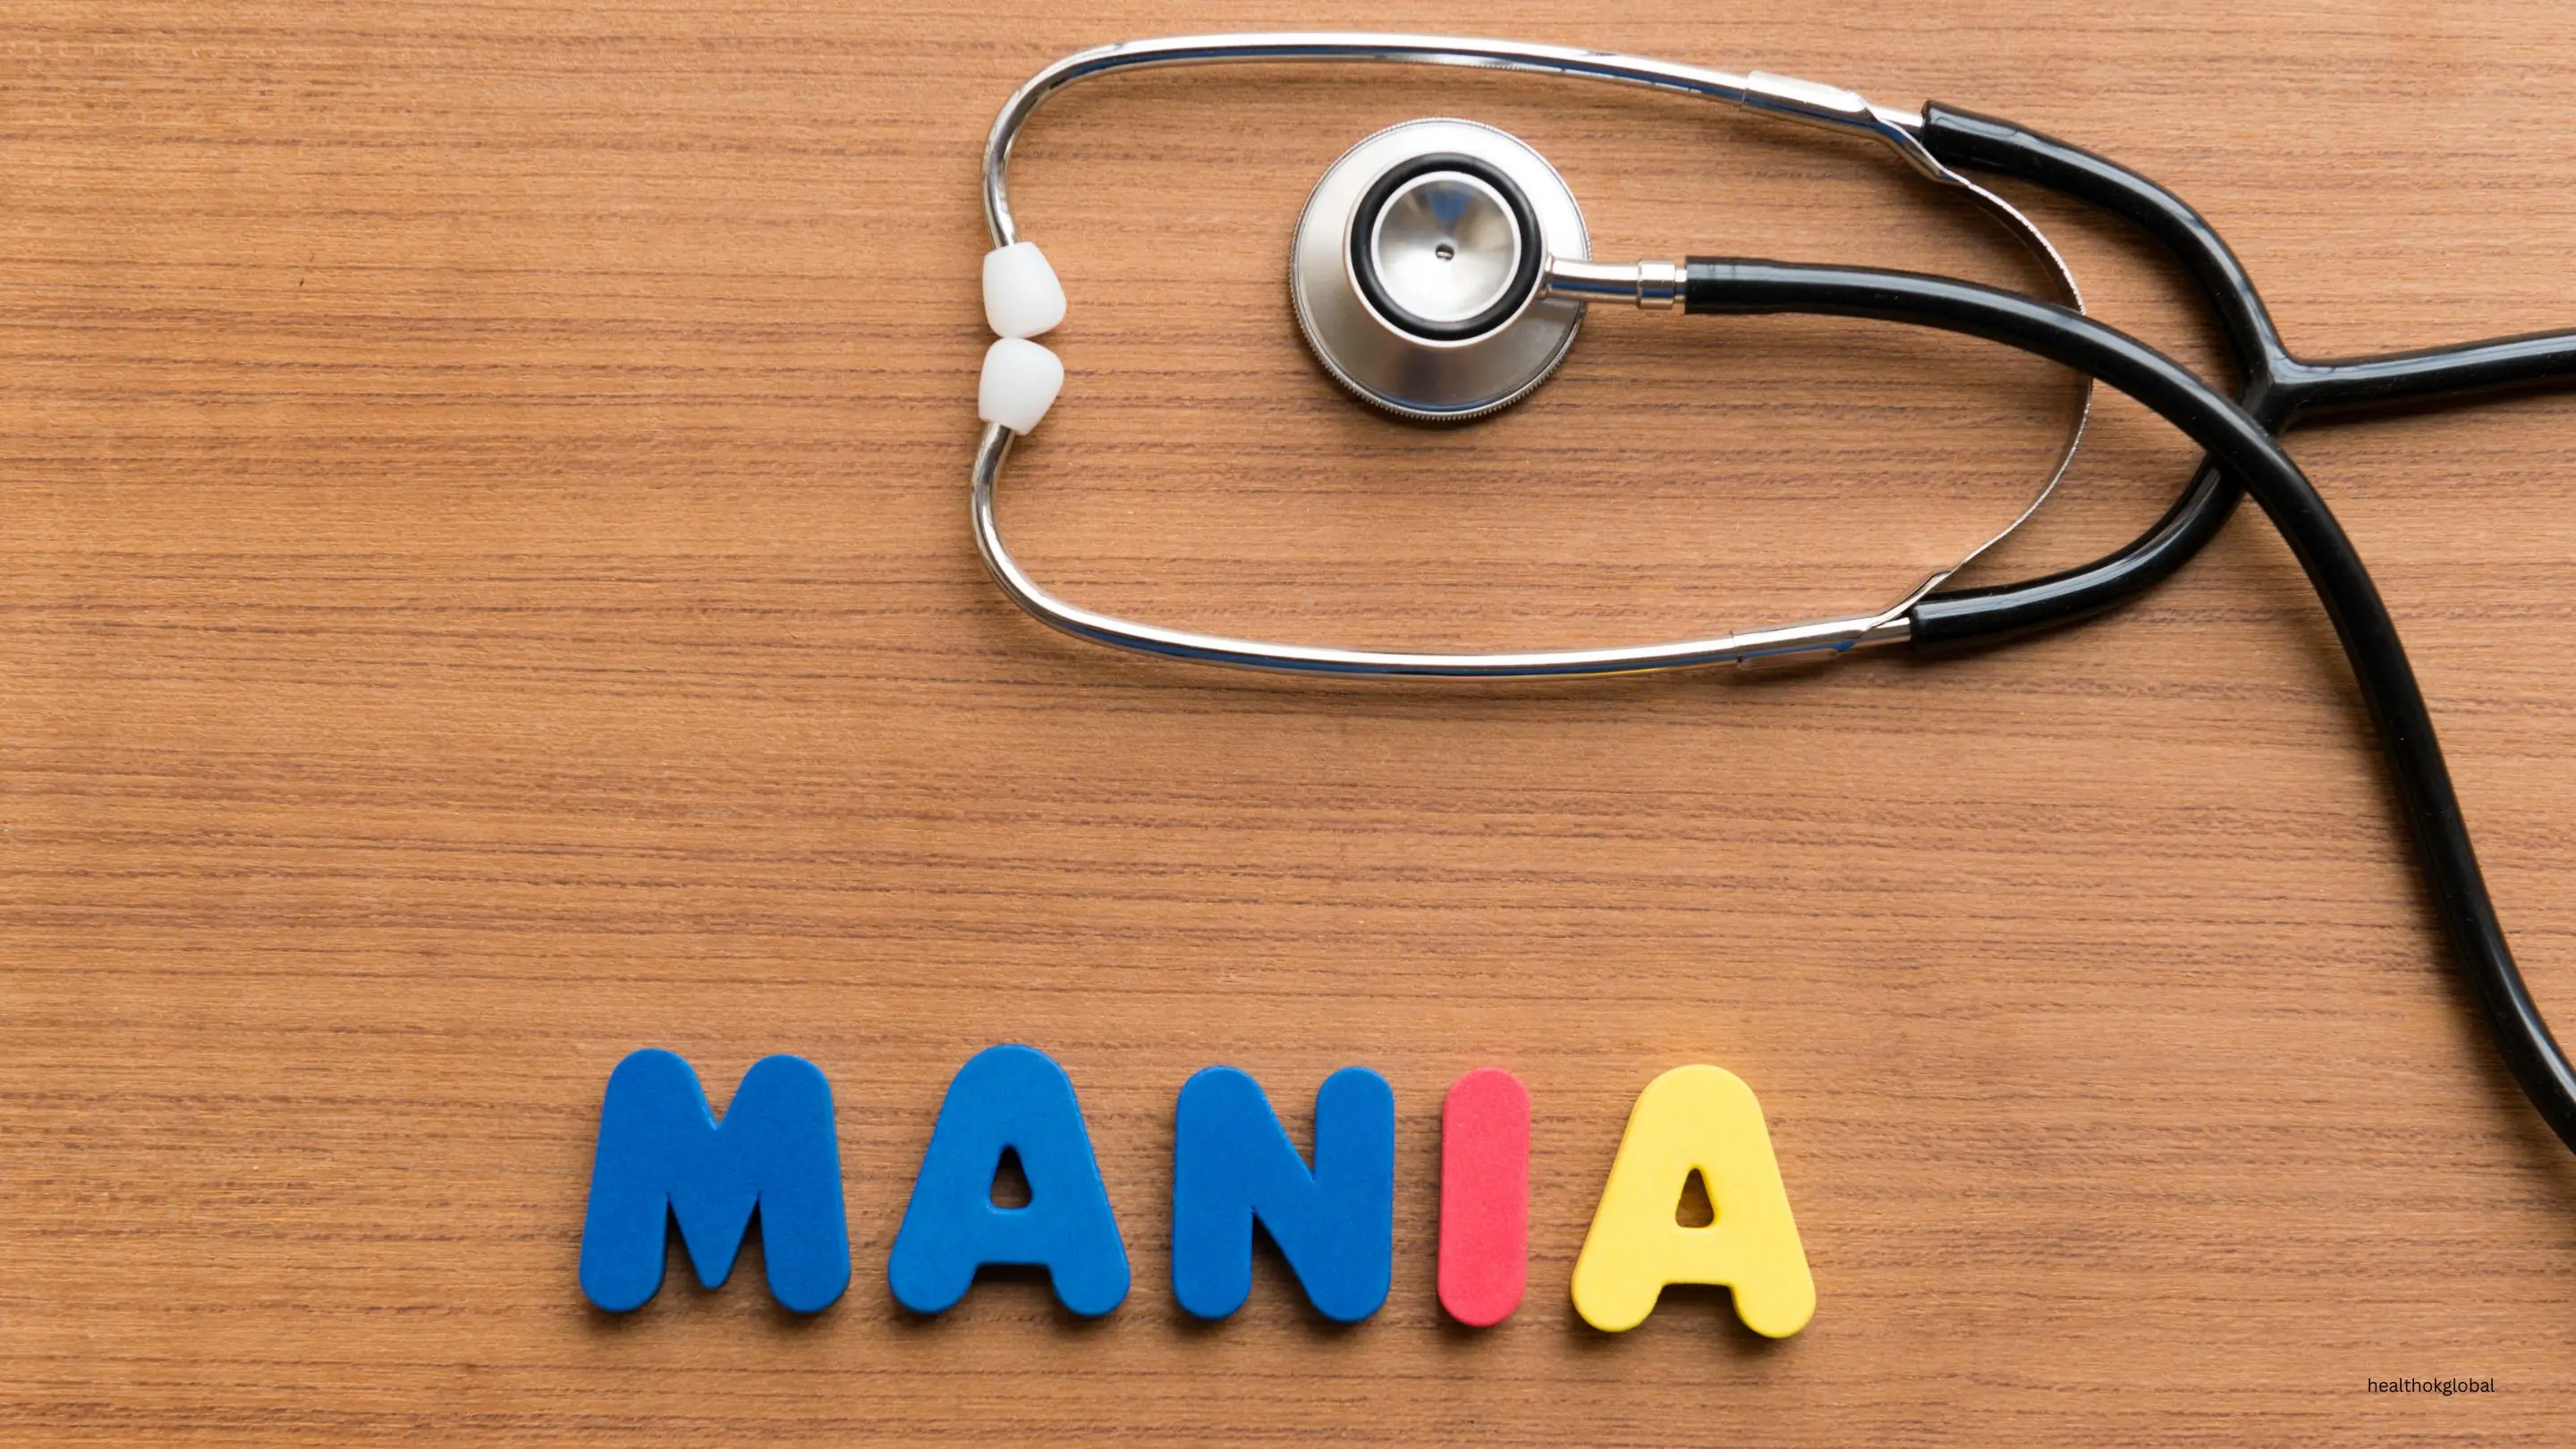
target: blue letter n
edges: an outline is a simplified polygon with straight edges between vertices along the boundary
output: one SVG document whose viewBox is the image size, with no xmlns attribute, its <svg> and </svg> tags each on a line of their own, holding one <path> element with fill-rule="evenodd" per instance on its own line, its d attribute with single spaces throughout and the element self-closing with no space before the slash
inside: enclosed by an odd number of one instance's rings
<svg viewBox="0 0 2576 1449">
<path fill-rule="evenodd" d="M 1367 1318 L 1383 1304 L 1391 1278 L 1394 1118 L 1392 1090 L 1378 1073 L 1355 1066 L 1336 1071 L 1319 1088 L 1315 1106 L 1314 1169 L 1310 1174 L 1255 1081 L 1237 1068 L 1203 1069 L 1184 1084 L 1177 1103 L 1172 1264 L 1175 1293 L 1185 1310 L 1201 1318 L 1223 1318 L 1235 1312 L 1250 1294 L 1253 1221 L 1257 1218 L 1282 1252 L 1314 1307 L 1328 1318 L 1351 1323 Z"/>
<path fill-rule="evenodd" d="M 760 1214 L 769 1287 L 779 1303 L 796 1312 L 818 1312 L 840 1297 L 850 1277 L 850 1261 L 832 1102 L 827 1079 L 812 1063 L 789 1055 L 766 1057 L 745 1073 L 720 1126 L 690 1064 L 668 1050 L 648 1049 L 630 1054 L 614 1070 L 607 1084 L 580 1258 L 580 1286 L 594 1305 L 614 1313 L 637 1309 L 655 1295 L 663 1276 L 669 1220 L 675 1216 L 697 1277 L 710 1290 L 726 1280 L 755 1208 Z"/>
</svg>

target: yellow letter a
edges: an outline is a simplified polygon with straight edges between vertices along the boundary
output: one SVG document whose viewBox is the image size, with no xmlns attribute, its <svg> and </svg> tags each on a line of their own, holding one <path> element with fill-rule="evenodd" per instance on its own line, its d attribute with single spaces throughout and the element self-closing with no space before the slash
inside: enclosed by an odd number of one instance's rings
<svg viewBox="0 0 2576 1449">
<path fill-rule="evenodd" d="M 1579 1314 L 1595 1329 L 1622 1332 L 1644 1322 L 1669 1282 L 1731 1286 L 1737 1314 L 1753 1331 L 1779 1339 L 1799 1332 L 1814 1314 L 1816 1294 L 1757 1099 L 1738 1077 L 1712 1065 L 1693 1065 L 1670 1070 L 1648 1085 L 1638 1098 L 1572 1277 L 1572 1297 Z M 1701 1174 L 1716 1216 L 1706 1227 L 1682 1227 L 1675 1220 L 1680 1194 L 1694 1168 Z"/>
</svg>

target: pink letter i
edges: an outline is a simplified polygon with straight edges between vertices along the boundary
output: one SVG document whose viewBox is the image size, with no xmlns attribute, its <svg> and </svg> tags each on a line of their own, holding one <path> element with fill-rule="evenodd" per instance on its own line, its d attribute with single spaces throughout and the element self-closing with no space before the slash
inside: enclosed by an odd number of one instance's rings
<svg viewBox="0 0 2576 1449">
<path fill-rule="evenodd" d="M 1498 1324 L 1513 1314 L 1525 1289 L 1530 1101 L 1524 1085 L 1509 1071 L 1485 1067 L 1462 1076 L 1448 1092 L 1443 1115 L 1438 1287 L 1441 1304 L 1457 1321 L 1476 1328 Z"/>
</svg>

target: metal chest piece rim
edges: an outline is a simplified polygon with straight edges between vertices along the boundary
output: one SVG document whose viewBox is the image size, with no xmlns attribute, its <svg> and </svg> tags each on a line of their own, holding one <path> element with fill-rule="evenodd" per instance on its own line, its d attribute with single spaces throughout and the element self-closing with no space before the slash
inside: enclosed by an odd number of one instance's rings
<svg viewBox="0 0 2576 1449">
<path fill-rule="evenodd" d="M 1290 293 L 1300 331 L 1326 371 L 1362 401 L 1397 416 L 1428 422 L 1456 422 L 1486 416 L 1527 396 L 1554 371 L 1573 343 L 1585 310 L 1581 299 L 1549 294 L 1543 282 L 1550 262 L 1588 260 L 1588 239 L 1579 207 L 1563 179 L 1537 151 L 1500 129 L 1459 118 L 1427 118 L 1400 123 L 1362 139 L 1325 170 L 1300 215 L 1290 258 Z"/>
</svg>

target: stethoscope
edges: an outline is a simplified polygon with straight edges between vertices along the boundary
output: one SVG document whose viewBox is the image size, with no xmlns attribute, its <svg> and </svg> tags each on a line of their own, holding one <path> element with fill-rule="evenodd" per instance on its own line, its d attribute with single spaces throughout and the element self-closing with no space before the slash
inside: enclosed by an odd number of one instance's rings
<svg viewBox="0 0 2576 1449">
<path fill-rule="evenodd" d="M 2348 536 L 2274 436 L 2310 414 L 2379 410 L 2576 377 L 2576 330 L 2313 363 L 2290 354 L 2241 264 L 2203 217 L 2158 184 L 2091 153 L 2005 122 L 1930 103 L 1920 114 L 1877 105 L 1840 88 L 1769 75 L 1738 76 L 1650 59 L 1511 42 L 1401 35 L 1281 33 L 1179 37 L 1112 45 L 1067 56 L 1034 75 L 1002 108 L 985 147 L 982 196 L 995 249 L 984 261 L 986 315 L 996 334 L 978 388 L 984 431 L 974 462 L 970 513 L 979 551 L 1006 594 L 1039 619 L 1074 636 L 1150 655 L 1259 669 L 1349 675 L 1524 679 L 1830 659 L 1853 649 L 1905 643 L 1918 652 L 1997 642 L 2092 616 L 2161 582 L 2213 537 L 2243 492 L 2252 494 L 2293 549 L 2336 627 L 2388 761 L 2436 910 L 2508 1065 L 2543 1119 L 2576 1149 L 2576 1075 L 2529 995 L 2503 936 L 2419 688 L 2392 620 Z M 1488 653 L 1382 651 L 1260 641 L 1169 628 L 1091 611 L 1046 591 L 1015 560 L 1004 543 L 994 496 L 1014 439 L 1037 425 L 1062 387 L 1062 365 L 1035 338 L 1062 321 L 1066 300 L 1044 255 L 1019 236 L 1006 191 L 1011 145 L 1043 101 L 1066 86 L 1124 70 L 1236 62 L 1396 62 L 1524 71 L 1656 87 L 1864 136 L 1888 148 L 1930 182 L 1966 193 L 2055 271 L 2065 305 L 1953 279 L 1887 270 L 1703 257 L 1622 265 L 1594 263 L 1572 191 L 1538 152 L 1495 128 L 1447 117 L 1403 123 L 1363 139 L 1329 167 L 1308 198 L 1289 256 L 1290 295 L 1299 329 L 1326 372 L 1366 404 L 1429 423 L 1481 418 L 1531 395 L 1567 355 L 1589 303 L 1606 300 L 1697 314 L 1811 313 L 1905 323 L 1999 341 L 2109 385 L 2159 413 L 2205 451 L 2208 460 L 2162 519 L 2126 547 L 2080 568 L 2006 585 L 1944 591 L 1956 571 L 2018 528 L 2046 499 L 2080 445 L 2089 393 L 2040 492 L 1999 532 L 1880 611 L 1706 637 L 1599 649 Z M 2031 182 L 2134 221 L 2183 264 L 2216 315 L 2244 383 L 2233 400 L 2146 344 L 2088 318 L 2063 258 L 2027 217 L 1957 167 Z"/>
</svg>

